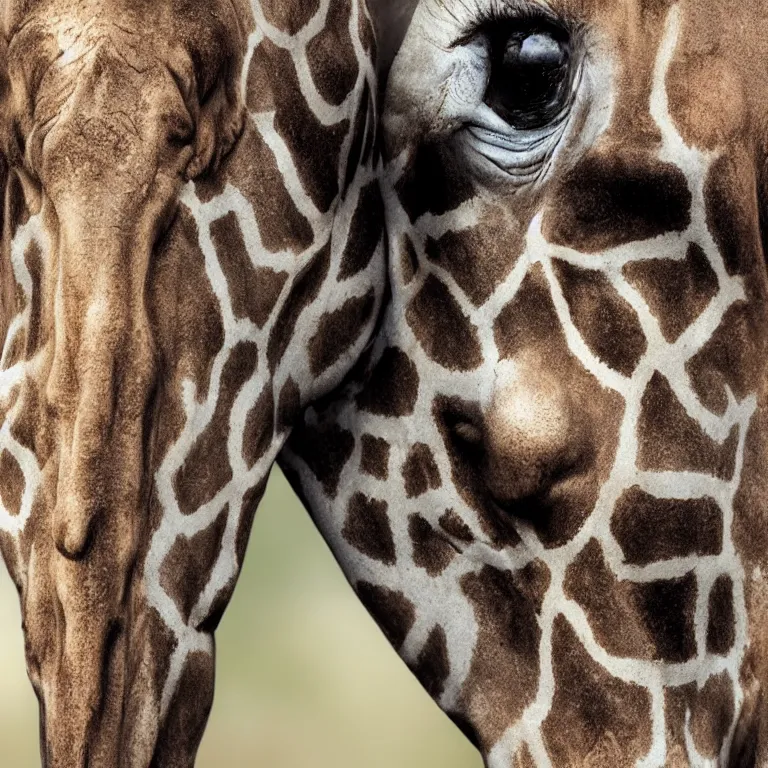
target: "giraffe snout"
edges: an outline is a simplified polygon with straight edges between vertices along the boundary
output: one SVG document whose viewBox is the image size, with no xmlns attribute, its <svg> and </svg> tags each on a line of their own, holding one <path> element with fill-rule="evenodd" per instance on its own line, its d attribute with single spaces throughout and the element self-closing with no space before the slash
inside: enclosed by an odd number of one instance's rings
<svg viewBox="0 0 768 768">
<path fill-rule="evenodd" d="M 564 387 L 556 382 L 548 381 L 527 366 L 515 366 L 510 378 L 495 391 L 484 419 L 485 462 L 484 469 L 485 481 L 492 496 L 504 507 L 517 502 L 545 496 L 552 485 L 569 473 L 578 469 L 588 448 L 585 427 L 580 421 L 577 405 Z"/>
</svg>

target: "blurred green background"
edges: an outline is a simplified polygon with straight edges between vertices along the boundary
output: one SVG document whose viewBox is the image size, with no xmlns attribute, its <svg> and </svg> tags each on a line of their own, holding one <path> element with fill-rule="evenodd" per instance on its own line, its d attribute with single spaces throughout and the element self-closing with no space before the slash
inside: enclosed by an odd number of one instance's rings
<svg viewBox="0 0 768 768">
<path fill-rule="evenodd" d="M 217 635 L 218 657 L 216 701 L 197 764 L 199 768 L 457 768 L 480 768 L 481 762 L 474 749 L 431 701 L 385 641 L 352 592 L 310 520 L 279 471 L 275 470 L 256 520 L 241 580 Z M 25 675 L 19 613 L 16 593 L 3 569 L 0 585 L 0 750 L 1 768 L 38 768 L 37 706 Z"/>
</svg>

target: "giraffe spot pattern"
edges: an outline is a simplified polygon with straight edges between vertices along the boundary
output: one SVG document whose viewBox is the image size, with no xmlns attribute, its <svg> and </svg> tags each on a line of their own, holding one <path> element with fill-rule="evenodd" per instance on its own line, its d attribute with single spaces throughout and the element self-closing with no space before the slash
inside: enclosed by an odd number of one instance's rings
<svg viewBox="0 0 768 768">
<path fill-rule="evenodd" d="M 363 494 L 358 492 L 351 497 L 347 506 L 347 512 L 342 534 L 348 543 L 360 552 L 373 559 L 388 565 L 394 565 L 396 561 L 396 554 L 391 525 L 387 514 L 388 502 L 370 498 Z"/>
<path fill-rule="evenodd" d="M 418 148 L 415 156 L 406 170 L 395 186 L 398 197 L 411 222 L 415 223 L 423 214 L 429 212 L 435 215 L 440 215 L 454 209 L 474 196 L 474 187 L 464 174 L 450 173 L 452 164 L 446 148 L 439 144 L 430 144 Z"/>
<path fill-rule="evenodd" d="M 243 457 L 248 467 L 253 467 L 266 453 L 272 444 L 274 437 L 274 431 L 275 422 L 274 418 L 275 410 L 274 395 L 271 384 L 267 384 L 259 398 L 248 414 L 243 435 Z"/>
<path fill-rule="evenodd" d="M 361 100 L 354 119 L 354 127 L 347 161 L 347 165 L 344 182 L 343 194 L 345 197 L 349 190 L 358 169 L 369 161 L 370 157 L 371 142 L 375 139 L 374 112 L 374 107 L 369 86 L 366 80 Z"/>
<path fill-rule="evenodd" d="M 626 562 L 641 566 L 670 559 L 695 555 L 700 556 L 713 556 L 722 552 L 723 538 L 723 514 L 716 501 L 708 497 L 697 499 L 659 499 L 648 494 L 636 486 L 625 491 L 616 503 L 611 521 L 611 530 L 623 552 Z"/>
<path fill-rule="evenodd" d="M 400 592 L 363 581 L 358 581 L 355 588 L 359 598 L 395 650 L 399 650 L 402 646 L 416 619 L 415 605 Z"/>
<path fill-rule="evenodd" d="M 728 438 L 721 445 L 710 438 L 696 421 L 688 415 L 683 405 L 676 397 L 668 380 L 662 374 L 655 372 L 641 400 L 641 411 L 637 426 L 638 442 L 638 469 L 652 471 L 686 471 L 707 473 L 725 480 L 730 480 L 734 475 L 739 433 L 738 426 L 733 428 Z"/>
<path fill-rule="evenodd" d="M 320 6 L 320 0 L 261 0 L 261 6 L 265 17 L 268 22 L 290 36 L 296 35 L 318 13 Z"/>
<path fill-rule="evenodd" d="M 385 439 L 368 434 L 361 435 L 361 448 L 360 471 L 366 474 L 381 480 L 387 480 L 389 473 L 390 445 Z"/>
<path fill-rule="evenodd" d="M 725 655 L 731 650 L 735 641 L 735 621 L 733 595 L 733 581 L 729 575 L 723 574 L 716 579 L 710 591 L 708 604 L 709 608 L 709 616 L 707 632 L 707 651 L 712 654 Z"/>
<path fill-rule="evenodd" d="M 196 440 L 185 461 L 173 479 L 180 510 L 185 514 L 191 514 L 213 498 L 232 478 L 233 474 L 226 451 L 221 449 L 229 429 L 229 418 L 235 398 L 243 386 L 251 377 L 256 369 L 258 354 L 257 346 L 250 342 L 240 342 L 232 351 L 221 375 L 220 392 L 214 414 L 208 426 Z"/>
<path fill-rule="evenodd" d="M 681 578 L 644 583 L 618 580 L 606 561 L 599 542 L 593 538 L 568 567 L 564 586 L 566 596 L 581 605 L 585 612 L 596 639 L 607 652 L 616 657 L 681 662 L 689 659 L 696 654 L 694 624 L 696 595 L 696 583 L 694 574 L 690 573 Z M 616 627 L 623 627 L 618 633 Z"/>
<path fill-rule="evenodd" d="M 316 299 L 329 271 L 331 252 L 329 242 L 319 250 L 297 276 L 292 287 L 290 294 L 281 308 L 269 338 L 267 353 L 270 370 L 273 374 L 282 359 L 294 335 L 297 323 L 303 311 Z"/>
<path fill-rule="evenodd" d="M 495 211 L 477 226 L 459 231 L 449 231 L 437 239 L 428 237 L 425 244 L 425 253 L 428 260 L 444 268 L 476 307 L 482 306 L 508 274 L 524 250 L 525 230 L 513 220 L 509 220 L 499 212 Z"/>
<path fill-rule="evenodd" d="M 461 691 L 462 710 L 472 724 L 481 748 L 487 751 L 501 737 L 509 723 L 517 719 L 536 694 L 539 676 L 537 660 L 541 633 L 537 615 L 541 609 L 544 594 L 549 584 L 549 571 L 542 562 L 536 561 L 521 571 L 503 571 L 485 564 L 478 573 L 468 573 L 460 579 L 461 589 L 471 603 L 478 624 L 478 635 L 469 672 Z"/>
<path fill-rule="evenodd" d="M 30 359 L 39 349 L 44 340 L 41 336 L 43 332 L 42 313 L 42 298 L 41 294 L 42 286 L 44 255 L 37 241 L 33 240 L 25 251 L 24 260 L 32 281 L 32 293 L 30 301 L 30 314 L 26 331 L 25 358 Z"/>
<path fill-rule="evenodd" d="M 651 312 L 658 321 L 662 332 L 667 341 L 674 343 L 686 329 L 690 327 L 716 295 L 719 287 L 717 277 L 701 247 L 695 243 L 690 243 L 684 262 L 670 259 L 654 259 L 631 262 L 624 266 L 623 272 L 628 281 L 638 289 L 647 303 Z"/>
<path fill-rule="evenodd" d="M 160 574 L 160 583 L 165 592 L 173 599 L 185 622 L 189 621 L 190 614 L 204 588 L 207 584 L 217 560 L 227 523 L 229 509 L 225 507 L 220 512 L 212 524 L 191 538 L 179 535 L 163 563 Z M 181 573 L 185 578 L 178 578 Z"/>
<path fill-rule="evenodd" d="M 445 631 L 440 625 L 436 625 L 431 631 L 424 646 L 418 656 L 416 662 L 412 666 L 412 671 L 426 691 L 433 699 L 437 699 L 442 695 L 450 670 L 448 647 Z"/>
<path fill-rule="evenodd" d="M 415 514 L 409 517 L 408 529 L 413 549 L 413 561 L 416 566 L 424 569 L 431 577 L 438 577 L 450 564 L 457 552 L 453 545 L 421 515 Z"/>
<path fill-rule="evenodd" d="M 755 188 L 757 183 L 751 170 L 752 165 L 739 163 L 728 155 L 723 155 L 714 162 L 709 171 L 704 191 L 707 209 L 707 224 L 723 257 L 727 271 L 731 274 L 748 273 L 757 254 L 762 255 L 763 250 L 755 223 L 761 219 L 757 206 Z M 750 173 L 745 173 L 745 166 L 750 169 Z"/>
<path fill-rule="evenodd" d="M 343 252 L 339 274 L 339 279 L 344 280 L 356 275 L 369 265 L 382 238 L 384 227 L 384 206 L 378 181 L 372 181 L 361 190 L 358 202 L 350 226 L 350 233 Z"/>
<path fill-rule="evenodd" d="M 419 271 L 419 262 L 418 255 L 412 240 L 406 233 L 401 238 L 399 246 L 400 251 L 400 267 L 404 284 L 408 285 Z"/>
<path fill-rule="evenodd" d="M 429 275 L 419 291 L 410 303 L 406 311 L 406 320 L 428 357 L 445 368 L 454 371 L 468 371 L 476 368 L 483 362 L 478 330 L 464 313 L 457 301 L 443 282 L 433 275 Z"/>
<path fill-rule="evenodd" d="M 165 719 L 165 727 L 160 730 L 152 762 L 158 765 L 170 764 L 174 761 L 189 765 L 193 764 L 208 716 L 212 705 L 214 692 L 214 660 L 210 654 L 200 651 L 192 651 L 188 655 L 171 704 Z M 190 739 L 190 734 L 200 734 L 197 738 Z"/>
<path fill-rule="evenodd" d="M 556 259 L 553 264 L 570 310 L 572 321 L 592 351 L 604 362 L 616 370 L 628 376 L 632 374 L 647 348 L 647 343 L 635 311 L 618 293 L 603 272 L 583 269 Z"/>
<path fill-rule="evenodd" d="M 407 355 L 399 347 L 388 347 L 384 351 L 372 370 L 363 390 L 357 397 L 357 404 L 360 409 L 370 413 L 394 418 L 407 416 L 412 414 L 417 400 L 419 387 L 419 376 L 415 365 Z"/>
<path fill-rule="evenodd" d="M 734 304 L 725 312 L 721 324 L 697 354 L 688 361 L 686 368 L 697 396 L 705 407 L 718 414 L 724 413 L 728 405 L 727 388 L 730 388 L 736 398 L 741 401 L 754 390 L 754 383 L 760 380 L 761 358 L 765 353 L 764 342 L 756 340 L 754 330 L 760 323 L 753 306 L 740 300 Z"/>
<path fill-rule="evenodd" d="M 306 50 L 309 68 L 314 82 L 323 98 L 331 104 L 338 106 L 343 103 L 347 96 L 353 89 L 358 77 L 359 68 L 350 33 L 351 4 L 346 0 L 331 0 L 328 10 L 326 25 L 309 43 Z"/>
<path fill-rule="evenodd" d="M 299 419 L 302 407 L 300 390 L 293 378 L 289 377 L 282 388 L 278 399 L 277 414 L 277 432 L 282 434 L 292 427 Z"/>
<path fill-rule="evenodd" d="M 350 122 L 347 118 L 329 126 L 323 125 L 308 105 L 301 89 L 296 71 L 290 53 L 265 40 L 262 45 L 266 47 L 266 61 L 271 67 L 271 86 L 275 105 L 274 128 L 286 144 L 296 165 L 302 185 L 321 213 L 327 213 L 339 194 L 339 167 L 342 145 L 350 129 Z M 306 147 L 313 147 L 311 152 L 306 151 Z"/>
<path fill-rule="evenodd" d="M 336 496 L 342 471 L 352 455 L 355 445 L 355 439 L 352 433 L 335 424 L 314 426 L 299 423 L 291 436 L 290 447 L 305 463 L 316 479 L 322 484 L 325 494 L 332 498 Z"/>
<path fill-rule="evenodd" d="M 250 204 L 257 222 L 262 245 L 269 252 L 276 253 L 286 249 L 299 255 L 312 245 L 314 238 L 309 220 L 299 210 L 288 190 L 274 154 L 256 128 L 248 122 L 235 150 L 226 161 L 226 177 L 230 184 L 236 187 Z M 201 199 L 214 196 L 222 191 L 216 188 L 207 195 L 203 194 Z M 254 62 L 261 51 L 261 45 L 254 56 Z M 203 185 L 199 182 L 198 189 Z"/>
<path fill-rule="evenodd" d="M 554 620 L 552 643 L 552 653 L 555 687 L 552 705 L 542 727 L 544 742 L 553 765 L 582 765 L 609 766 L 616 768 L 632 768 L 637 760 L 649 751 L 651 744 L 651 703 L 649 693 L 640 686 L 614 678 L 590 656 L 581 644 L 567 620 L 561 615 Z M 616 735 L 620 735 L 622 745 L 616 744 Z"/>
<path fill-rule="evenodd" d="M 656 160 L 650 153 L 625 149 L 619 151 L 614 148 L 610 153 L 589 153 L 567 175 L 548 203 L 543 224 L 543 232 L 549 242 L 570 247 L 583 253 L 594 253 L 632 242 L 649 239 L 670 232 L 682 232 L 689 226 L 692 199 L 685 176 L 677 166 Z"/>
<path fill-rule="evenodd" d="M 416 498 L 432 490 L 440 488 L 441 484 L 440 474 L 433 453 L 426 443 L 417 443 L 411 447 L 402 469 L 405 490 L 408 498 Z"/>
<path fill-rule="evenodd" d="M 21 510 L 21 504 L 26 482 L 22 470 L 14 456 L 9 451 L 4 449 L 0 454 L 0 476 L 3 482 L 0 486 L 0 499 L 7 512 L 13 516 L 18 516 Z"/>
<path fill-rule="evenodd" d="M 344 356 L 365 331 L 373 315 L 376 303 L 375 291 L 372 287 L 364 296 L 350 298 L 339 308 L 323 315 L 318 324 L 318 330 L 309 343 L 308 353 L 312 375 L 318 377 Z"/>
<path fill-rule="evenodd" d="M 724 671 L 720 674 L 709 678 L 703 687 L 693 697 L 691 704 L 691 731 L 695 745 L 700 754 L 711 759 L 717 758 L 733 723 L 735 711 L 733 684 L 728 672 Z"/>
<path fill-rule="evenodd" d="M 448 508 L 441 516 L 439 520 L 440 527 L 450 536 L 462 542 L 470 544 L 476 539 L 470 528 L 454 510 Z"/>
<path fill-rule="evenodd" d="M 236 317 L 250 319 L 259 329 L 264 326 L 272 313 L 289 276 L 287 272 L 278 272 L 268 267 L 254 267 L 249 254 L 238 221 L 238 217 L 234 212 L 230 212 L 211 224 L 211 237 L 217 252 L 219 262 L 226 278 L 233 309 Z"/>
</svg>

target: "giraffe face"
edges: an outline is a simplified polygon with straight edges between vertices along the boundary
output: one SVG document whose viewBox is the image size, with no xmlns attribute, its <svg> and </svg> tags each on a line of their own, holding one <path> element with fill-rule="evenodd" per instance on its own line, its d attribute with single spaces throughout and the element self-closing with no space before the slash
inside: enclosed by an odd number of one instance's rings
<svg viewBox="0 0 768 768">
<path fill-rule="evenodd" d="M 0 279 L 0 334 L 4 339 L 0 378 L 0 547 L 21 596 L 28 668 L 41 705 L 43 761 L 47 767 L 192 765 L 213 698 L 213 632 L 232 594 L 243 559 L 251 523 L 276 455 L 302 407 L 340 382 L 365 347 L 376 317 L 384 281 L 380 196 L 373 169 L 375 83 L 370 25 L 362 3 L 340 0 L 315 8 L 310 4 L 215 2 L 38 0 L 3 5 L 7 47 L 0 48 L 4 208 Z"/>
<path fill-rule="evenodd" d="M 307 420 L 306 435 L 349 434 L 347 452 L 321 461 L 297 433 L 291 462 L 323 532 L 364 602 L 430 693 L 479 745 L 488 766 L 658 766 L 762 764 L 766 757 L 761 699 L 766 677 L 765 392 L 768 316 L 762 218 L 768 85 L 765 74 L 767 15 L 754 5 L 703 0 L 606 2 L 441 2 L 421 0 L 389 74 L 383 119 L 388 160 L 385 198 L 393 295 L 368 373 L 341 402 Z"/>
</svg>

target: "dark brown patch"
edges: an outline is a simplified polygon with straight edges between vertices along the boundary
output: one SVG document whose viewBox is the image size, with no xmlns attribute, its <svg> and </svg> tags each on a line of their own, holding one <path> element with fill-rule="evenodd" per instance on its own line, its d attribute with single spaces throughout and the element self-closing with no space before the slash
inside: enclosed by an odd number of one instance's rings
<svg viewBox="0 0 768 768">
<path fill-rule="evenodd" d="M 381 241 L 384 228 L 384 205 L 378 181 L 372 181 L 360 191 L 358 202 L 350 226 L 349 234 L 347 239 L 342 257 L 339 273 L 339 279 L 344 280 L 357 274 L 366 268 L 372 260 L 377 247 Z"/>
<path fill-rule="evenodd" d="M 641 566 L 678 557 L 716 555 L 722 551 L 723 533 L 723 514 L 717 502 L 712 498 L 692 499 L 659 499 L 648 494 L 636 486 L 625 491 L 616 503 L 611 522 L 611 529 L 628 563 Z"/>
<path fill-rule="evenodd" d="M 707 633 L 707 651 L 712 654 L 725 655 L 731 650 L 735 641 L 735 622 L 733 598 L 733 583 L 731 577 L 725 574 L 718 577 L 713 584 L 709 597 L 709 617 Z"/>
<path fill-rule="evenodd" d="M 369 434 L 363 434 L 361 438 L 361 449 L 360 470 L 364 473 L 381 480 L 388 479 L 389 469 L 390 444 L 384 438 L 378 438 Z"/>
<path fill-rule="evenodd" d="M 299 423 L 290 438 L 290 447 L 307 465 L 314 476 L 322 484 L 325 494 L 335 499 L 341 474 L 354 449 L 355 439 L 352 433 L 334 424 L 314 426 Z"/>
<path fill-rule="evenodd" d="M 278 401 L 277 416 L 277 432 L 282 433 L 291 428 L 298 421 L 302 408 L 300 392 L 298 386 L 293 379 L 289 377 L 281 390 Z"/>
<path fill-rule="evenodd" d="M 288 276 L 288 272 L 277 272 L 267 267 L 254 267 L 248 253 L 237 215 L 233 211 L 211 223 L 211 237 L 217 252 L 221 266 L 226 278 L 234 314 L 238 318 L 249 318 L 259 329 L 265 325 L 275 307 Z"/>
<path fill-rule="evenodd" d="M 24 255 L 25 264 L 29 272 L 32 283 L 32 292 L 29 318 L 26 328 L 26 340 L 25 357 L 29 359 L 34 356 L 40 345 L 42 340 L 40 336 L 42 319 L 41 297 L 43 274 L 44 256 L 41 249 L 36 240 L 32 240 L 29 244 Z"/>
<path fill-rule="evenodd" d="M 298 76 L 290 53 L 265 40 L 256 51 L 265 57 L 264 65 L 268 70 L 275 107 L 274 127 L 287 146 L 296 166 L 297 172 L 303 186 L 321 213 L 327 213 L 339 193 L 339 165 L 341 148 L 350 128 L 350 122 L 346 119 L 330 126 L 323 125 L 311 110 L 300 87 Z"/>
<path fill-rule="evenodd" d="M 20 513 L 22 499 L 25 487 L 25 480 L 22 470 L 14 456 L 8 450 L 3 450 L 0 454 L 0 498 L 5 509 L 11 516 L 16 516 Z"/>
<path fill-rule="evenodd" d="M 288 250 L 296 254 L 301 253 L 311 246 L 313 241 L 313 232 L 309 221 L 298 209 L 285 184 L 285 180 L 274 155 L 254 126 L 248 120 L 244 132 L 235 149 L 226 162 L 224 170 L 225 178 L 242 193 L 251 205 L 258 225 L 262 244 L 271 253 Z M 257 51 L 267 44 L 266 40 Z M 220 190 L 212 190 L 214 194 Z"/>
<path fill-rule="evenodd" d="M 245 493 L 242 503 L 241 514 L 235 541 L 235 548 L 238 566 L 241 567 L 244 561 L 252 527 L 255 517 L 256 512 L 265 492 L 269 478 L 266 475 L 257 485 Z"/>
<path fill-rule="evenodd" d="M 439 519 L 439 523 L 441 527 L 447 534 L 460 541 L 470 544 L 474 542 L 475 538 L 470 528 L 454 510 L 448 508 Z"/>
<path fill-rule="evenodd" d="M 274 416 L 275 408 L 273 391 L 271 382 L 267 382 L 264 390 L 248 414 L 245 425 L 243 437 L 243 457 L 248 467 L 253 467 L 266 453 L 272 444 L 274 436 L 274 427 L 275 423 Z"/>
<path fill-rule="evenodd" d="M 328 274 L 330 263 L 330 244 L 326 244 L 309 262 L 296 277 L 290 293 L 279 313 L 269 337 L 267 354 L 271 373 L 275 371 L 294 335 L 296 325 L 301 314 L 318 296 L 320 289 Z"/>
<path fill-rule="evenodd" d="M 544 340 L 557 337 L 565 346 L 563 331 L 557 316 L 546 279 L 540 266 L 536 264 L 527 274 L 513 299 L 502 310 L 494 322 L 494 334 L 497 347 L 502 358 L 512 359 L 525 350 L 529 349 Z"/>
<path fill-rule="evenodd" d="M 437 240 L 428 238 L 424 247 L 428 260 L 445 268 L 476 307 L 484 304 L 510 271 L 524 248 L 524 232 L 521 227 L 502 215 L 493 215 L 473 228 L 457 231 L 450 231 Z"/>
<path fill-rule="evenodd" d="M 359 598 L 372 617 L 379 626 L 395 650 L 399 650 L 402 646 L 415 621 L 416 613 L 413 604 L 401 593 L 363 581 L 359 581 L 355 588 Z"/>
<path fill-rule="evenodd" d="M 409 524 L 408 528 L 413 548 L 413 560 L 415 565 L 424 569 L 430 576 L 435 577 L 441 574 L 454 558 L 456 554 L 456 550 L 442 534 L 438 533 L 428 521 L 420 515 L 414 514 L 409 517 Z"/>
<path fill-rule="evenodd" d="M 271 24 L 290 36 L 294 36 L 301 29 L 316 15 L 320 7 L 320 0 L 262 0 L 261 4 L 265 18 Z"/>
<path fill-rule="evenodd" d="M 373 559 L 388 565 L 394 565 L 396 561 L 396 553 L 392 531 L 388 515 L 388 503 L 384 501 L 370 498 L 361 493 L 355 493 L 348 502 L 346 518 L 342 533 L 347 542 L 362 553 Z"/>
<path fill-rule="evenodd" d="M 695 610 L 697 587 L 695 574 L 692 572 L 681 578 L 635 584 L 632 588 L 634 602 L 656 650 L 655 658 L 673 663 L 685 662 L 696 655 L 695 624 Z"/>
<path fill-rule="evenodd" d="M 178 536 L 162 565 L 160 571 L 160 583 L 163 589 L 174 601 L 184 621 L 188 621 L 191 612 L 209 581 L 219 555 L 230 509 L 226 506 L 211 524 L 190 539 L 182 535 Z"/>
<path fill-rule="evenodd" d="M 212 289 L 205 267 L 205 257 L 200 246 L 200 235 L 196 221 L 185 206 L 181 206 L 170 230 L 160 242 L 154 254 L 147 283 L 148 293 L 147 306 L 158 347 L 159 357 L 165 364 L 167 377 L 163 382 L 161 417 L 159 421 L 156 446 L 158 458 L 162 458 L 171 444 L 178 438 L 185 421 L 185 415 L 177 394 L 186 378 L 194 382 L 198 399 L 202 401 L 207 395 L 213 363 L 224 344 L 224 330 L 218 300 Z"/>
<path fill-rule="evenodd" d="M 450 670 L 447 641 L 444 629 L 437 624 L 431 631 L 425 644 L 412 668 L 415 675 L 428 694 L 434 699 L 438 699 L 442 695 Z"/>
<path fill-rule="evenodd" d="M 727 310 L 719 327 L 698 353 L 687 362 L 686 367 L 697 395 L 705 406 L 716 413 L 723 414 L 729 404 L 725 388 L 730 387 L 737 400 L 741 400 L 755 390 L 762 374 L 763 366 L 764 344 L 760 321 L 754 316 L 755 308 L 746 302 L 738 301 Z"/>
<path fill-rule="evenodd" d="M 615 768 L 630 768 L 651 748 L 651 702 L 649 693 L 644 688 L 614 678 L 588 654 L 579 641 L 573 629 L 563 616 L 558 616 L 554 622 L 552 643 L 555 689 L 552 707 L 542 727 L 542 734 L 553 765 L 597 765 Z M 610 761 L 591 760 L 602 752 L 609 752 Z M 620 743 L 619 750 L 611 741 Z"/>
<path fill-rule="evenodd" d="M 704 686 L 696 693 L 691 709 L 691 732 L 696 748 L 702 756 L 714 759 L 718 756 L 733 722 L 735 711 L 734 695 L 732 682 L 727 672 L 723 670 L 721 674 L 710 678 Z"/>
<path fill-rule="evenodd" d="M 404 208 L 413 224 L 427 211 L 439 216 L 454 209 L 474 196 L 474 189 L 466 174 L 454 173 L 456 160 L 450 154 L 450 150 L 440 143 L 420 146 L 414 159 L 396 185 L 396 191 Z"/>
<path fill-rule="evenodd" d="M 539 564 L 534 573 L 502 571 L 486 564 L 478 573 L 470 573 L 461 578 L 461 588 L 472 604 L 478 625 L 478 637 L 470 670 L 461 693 L 462 708 L 475 729 L 482 751 L 488 751 L 535 697 L 539 676 L 538 656 L 541 631 L 537 617 L 541 604 L 541 569 L 548 575 L 545 565 Z"/>
<path fill-rule="evenodd" d="M 256 369 L 258 354 L 256 345 L 250 342 L 240 342 L 231 352 L 221 376 L 219 397 L 210 423 L 195 442 L 186 460 L 174 478 L 174 486 L 181 511 L 185 514 L 191 514 L 213 498 L 233 478 L 226 449 L 227 436 L 229 432 L 229 418 L 235 398 Z"/>
<path fill-rule="evenodd" d="M 215 665 L 213 656 L 199 651 L 194 651 L 187 657 L 185 666 L 161 729 L 153 757 L 152 766 L 177 765 L 193 765 L 213 701 Z"/>
<path fill-rule="evenodd" d="M 553 264 L 571 313 L 572 321 L 594 354 L 611 367 L 629 377 L 634 371 L 647 347 L 647 343 L 635 311 L 618 293 L 603 272 L 583 269 L 556 259 Z"/>
<path fill-rule="evenodd" d="M 569 172 L 546 210 L 542 231 L 549 242 L 567 246 L 585 253 L 593 253 L 635 241 L 645 240 L 670 232 L 683 232 L 690 223 L 691 194 L 682 171 L 676 166 L 656 160 L 649 152 L 612 149 L 603 153 L 592 152 L 585 157 Z"/>
<path fill-rule="evenodd" d="M 349 357 L 349 350 L 359 339 L 369 325 L 375 306 L 375 292 L 372 287 L 364 296 L 349 299 L 339 308 L 322 316 L 318 324 L 318 330 L 309 343 L 309 358 L 312 375 L 318 377 L 340 359 L 346 352 Z"/>
<path fill-rule="evenodd" d="M 458 371 L 468 371 L 477 368 L 482 362 L 482 354 L 477 327 L 473 325 L 447 287 L 435 275 L 429 275 L 420 290 L 411 301 L 406 311 L 406 320 L 428 357 L 449 370 Z"/>
<path fill-rule="evenodd" d="M 406 285 L 410 283 L 417 273 L 419 268 L 419 261 L 417 252 L 411 239 L 407 234 L 402 236 L 400 244 L 400 263 L 403 281 Z"/>
<path fill-rule="evenodd" d="M 666 259 L 642 260 L 626 264 L 623 269 L 624 275 L 641 293 L 658 322 L 665 338 L 672 344 L 695 321 L 718 292 L 717 277 L 701 247 L 691 242 L 685 261 Z"/>
<path fill-rule="evenodd" d="M 334 105 L 340 105 L 355 86 L 359 70 L 357 60 L 350 33 L 351 0 L 330 0 L 325 26 L 319 33 L 310 40 L 306 48 L 307 62 L 314 82 L 319 92 L 325 100 Z"/>
<path fill-rule="evenodd" d="M 727 440 L 721 446 L 707 435 L 695 419 L 691 418 L 675 395 L 667 379 L 662 374 L 655 372 L 641 400 L 641 412 L 637 427 L 638 443 L 638 466 L 640 470 L 659 471 L 686 471 L 707 473 L 729 481 L 733 476 L 738 445 L 738 427 L 734 426 Z"/>
<path fill-rule="evenodd" d="M 617 657 L 680 662 L 691 658 L 696 652 L 694 627 L 696 590 L 695 576 L 691 573 L 679 579 L 646 583 L 619 581 L 606 562 L 599 543 L 593 538 L 568 568 L 564 586 L 566 596 L 582 605 L 597 642 L 610 654 Z"/>
<path fill-rule="evenodd" d="M 402 350 L 396 347 L 390 347 L 385 349 L 369 376 L 364 389 L 357 397 L 357 403 L 361 410 L 378 415 L 393 417 L 402 417 L 412 414 L 418 397 L 419 378 L 416 366 Z"/>
<path fill-rule="evenodd" d="M 723 257 L 728 274 L 747 274 L 753 267 L 754 261 L 763 259 L 757 223 L 762 219 L 756 207 L 755 181 L 751 173 L 746 174 L 744 168 L 728 153 L 720 156 L 710 167 L 705 186 L 704 193 L 707 206 L 707 224 Z"/>
<path fill-rule="evenodd" d="M 423 443 L 417 443 L 411 447 L 402 469 L 406 493 L 408 498 L 415 498 L 422 495 L 431 489 L 438 489 L 441 485 L 440 473 L 433 454 L 429 446 Z"/>
</svg>

